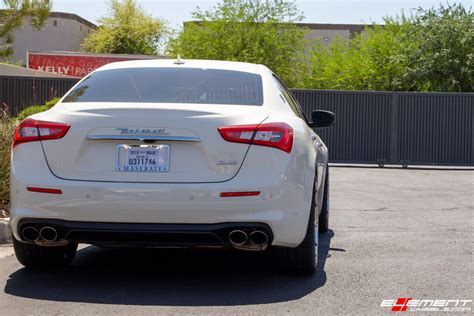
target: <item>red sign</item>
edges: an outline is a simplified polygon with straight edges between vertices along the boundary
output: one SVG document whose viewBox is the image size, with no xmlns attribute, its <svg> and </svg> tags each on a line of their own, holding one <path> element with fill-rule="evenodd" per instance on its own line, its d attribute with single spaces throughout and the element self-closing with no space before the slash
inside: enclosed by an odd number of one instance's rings
<svg viewBox="0 0 474 316">
<path fill-rule="evenodd" d="M 28 52 L 28 68 L 47 72 L 54 73 L 76 77 L 83 77 L 98 68 L 108 63 L 131 60 L 158 58 L 157 56 L 127 55 L 128 56 L 120 55 L 115 56 L 108 54 L 101 55 L 99 54 L 93 54 L 89 55 L 80 53 L 76 54 L 68 53 L 63 54 L 57 53 Z"/>
</svg>

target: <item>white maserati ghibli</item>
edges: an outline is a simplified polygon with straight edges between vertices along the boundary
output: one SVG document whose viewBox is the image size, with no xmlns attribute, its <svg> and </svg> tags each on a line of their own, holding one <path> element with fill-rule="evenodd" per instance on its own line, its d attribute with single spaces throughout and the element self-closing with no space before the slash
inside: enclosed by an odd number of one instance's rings
<svg viewBox="0 0 474 316">
<path fill-rule="evenodd" d="M 53 267 L 71 264 L 79 242 L 101 247 L 116 246 L 160 247 L 227 247 L 245 251 L 263 251 L 287 271 L 306 274 L 315 272 L 317 260 L 318 232 L 328 231 L 328 150 L 313 128 L 330 126 L 334 120 L 334 113 L 314 110 L 310 121 L 304 114 L 299 104 L 279 78 L 265 66 L 247 63 L 177 59 L 118 62 L 101 67 L 80 81 L 51 110 L 30 116 L 20 123 L 14 135 L 11 169 L 11 222 L 15 252 L 19 261 L 26 267 Z"/>
</svg>

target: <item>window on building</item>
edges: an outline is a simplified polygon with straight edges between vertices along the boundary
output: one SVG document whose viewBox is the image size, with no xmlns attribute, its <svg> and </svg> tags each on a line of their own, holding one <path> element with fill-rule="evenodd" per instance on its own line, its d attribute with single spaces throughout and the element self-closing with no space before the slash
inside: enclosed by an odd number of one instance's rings
<svg viewBox="0 0 474 316">
<path fill-rule="evenodd" d="M 82 25 L 80 25 L 80 30 L 82 33 Z"/>
<path fill-rule="evenodd" d="M 56 27 L 58 25 L 57 20 L 54 20 L 53 22 L 53 26 Z"/>
</svg>

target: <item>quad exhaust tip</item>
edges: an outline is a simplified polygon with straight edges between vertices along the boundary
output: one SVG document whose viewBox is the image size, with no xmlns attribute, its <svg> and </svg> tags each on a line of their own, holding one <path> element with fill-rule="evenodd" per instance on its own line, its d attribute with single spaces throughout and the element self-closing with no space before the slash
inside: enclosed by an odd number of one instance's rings
<svg viewBox="0 0 474 316">
<path fill-rule="evenodd" d="M 261 231 L 253 231 L 249 236 L 250 243 L 254 245 L 260 245 L 258 246 L 266 245 L 268 242 L 268 236 L 265 232 Z"/>
<path fill-rule="evenodd" d="M 46 226 L 40 229 L 39 234 L 41 238 L 42 239 L 46 241 L 53 241 L 57 240 L 58 236 L 58 234 L 55 228 L 48 226 Z"/>
<path fill-rule="evenodd" d="M 234 230 L 229 233 L 228 238 L 234 248 L 244 250 L 255 251 L 259 251 L 264 250 L 268 247 L 269 237 L 266 232 L 258 230 L 254 231 L 249 234 L 242 230 Z"/>
<path fill-rule="evenodd" d="M 234 230 L 229 233 L 229 239 L 233 246 L 241 246 L 247 243 L 248 239 L 248 237 L 247 233 L 241 230 Z"/>
<path fill-rule="evenodd" d="M 39 240 L 39 233 L 37 229 L 33 227 L 25 227 L 22 231 L 21 233 L 24 240 L 32 242 Z"/>
</svg>

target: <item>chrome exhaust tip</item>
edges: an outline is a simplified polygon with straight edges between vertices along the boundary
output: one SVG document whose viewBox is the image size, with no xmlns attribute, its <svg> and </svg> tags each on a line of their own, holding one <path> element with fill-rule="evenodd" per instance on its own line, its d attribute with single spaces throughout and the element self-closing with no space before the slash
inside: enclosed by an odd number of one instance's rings
<svg viewBox="0 0 474 316">
<path fill-rule="evenodd" d="M 241 230 L 234 230 L 230 232 L 228 237 L 233 246 L 241 246 L 248 242 L 248 238 L 247 233 Z"/>
<path fill-rule="evenodd" d="M 265 232 L 261 231 L 253 231 L 249 236 L 250 243 L 254 245 L 263 246 L 267 245 L 268 241 L 268 236 Z"/>
<path fill-rule="evenodd" d="M 37 241 L 39 238 L 39 233 L 37 229 L 33 227 L 26 227 L 22 229 L 21 234 L 22 238 L 27 241 L 32 242 Z"/>
<path fill-rule="evenodd" d="M 39 234 L 42 239 L 46 241 L 53 241 L 57 240 L 58 236 L 58 234 L 55 228 L 48 226 L 46 226 L 42 228 L 41 229 L 39 233 Z"/>
</svg>

